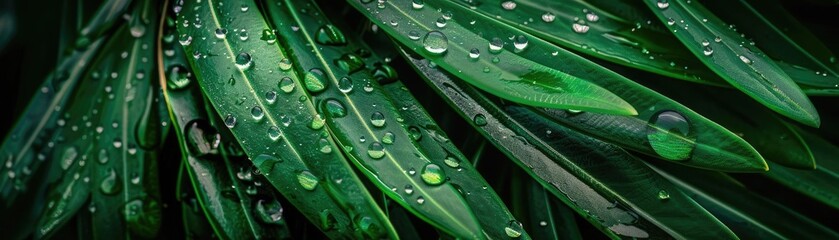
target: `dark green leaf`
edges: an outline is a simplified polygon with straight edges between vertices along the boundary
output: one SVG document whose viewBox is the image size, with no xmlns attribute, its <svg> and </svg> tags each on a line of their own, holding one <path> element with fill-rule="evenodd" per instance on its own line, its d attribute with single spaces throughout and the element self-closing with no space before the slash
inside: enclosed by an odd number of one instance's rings
<svg viewBox="0 0 839 240">
<path fill-rule="evenodd" d="M 386 235 L 391 229 L 383 214 L 341 154 L 323 127 L 323 121 L 309 101 L 301 80 L 295 75 L 296 71 L 281 65 L 283 59 L 289 57 L 284 49 L 269 38 L 261 39 L 263 30 L 271 29 L 261 15 L 254 0 L 233 4 L 223 4 L 213 1 L 186 1 L 177 20 L 179 42 L 184 46 L 185 52 L 191 53 L 190 64 L 195 71 L 196 80 L 225 124 L 232 132 L 254 164 L 285 197 L 312 222 L 332 238 L 351 238 L 371 234 L 376 238 Z"/>
<path fill-rule="evenodd" d="M 820 120 L 815 108 L 804 93 L 780 67 L 759 49 L 748 44 L 748 40 L 744 38 L 698 2 L 655 0 L 644 0 L 645 4 L 653 11 L 660 21 L 668 25 L 668 27 L 685 46 L 707 66 L 731 84 L 767 107 L 783 115 L 808 125 L 819 126 Z"/>
<path fill-rule="evenodd" d="M 795 136 L 808 145 L 816 160 L 815 170 L 803 170 L 787 168 L 782 166 L 771 166 L 770 171 L 766 173 L 767 177 L 784 185 L 800 193 L 834 208 L 839 209 L 839 184 L 835 184 L 839 181 L 839 162 L 837 158 L 839 155 L 839 147 L 827 141 L 816 135 L 800 129 L 793 127 L 798 134 Z"/>
<path fill-rule="evenodd" d="M 601 87 L 591 83 L 587 76 L 576 75 L 540 64 L 532 58 L 524 58 L 517 53 L 524 51 L 532 51 L 527 46 L 535 37 L 493 19 L 472 12 L 462 6 L 448 1 L 427 1 L 414 7 L 412 2 L 406 1 L 399 2 L 387 1 L 378 3 L 379 7 L 369 1 L 354 0 L 349 2 L 393 37 L 422 56 L 430 58 L 441 67 L 481 89 L 508 100 L 534 106 L 568 109 L 579 109 L 610 114 L 633 115 L 637 114 L 633 106 Z M 502 30 L 513 34 L 503 35 L 486 32 L 482 33 L 473 29 L 477 25 Z M 585 61 L 577 56 L 563 51 L 563 56 L 570 55 L 569 61 Z M 507 43 L 501 38 L 514 37 L 512 43 Z M 446 10 L 443 16 L 436 9 Z M 548 59 L 547 54 L 539 58 Z"/>
<path fill-rule="evenodd" d="M 514 105 L 501 106 L 473 88 L 460 82 L 453 81 L 449 74 L 427 66 L 429 62 L 406 54 L 407 58 L 435 90 L 465 118 L 471 120 L 474 127 L 552 193 L 608 235 L 615 237 L 665 237 L 704 236 L 717 239 L 735 237 L 729 230 L 683 194 L 636 159 L 619 148 L 568 129 L 545 118 L 530 109 Z M 694 227 L 701 224 L 705 227 L 701 229 Z"/>
</svg>

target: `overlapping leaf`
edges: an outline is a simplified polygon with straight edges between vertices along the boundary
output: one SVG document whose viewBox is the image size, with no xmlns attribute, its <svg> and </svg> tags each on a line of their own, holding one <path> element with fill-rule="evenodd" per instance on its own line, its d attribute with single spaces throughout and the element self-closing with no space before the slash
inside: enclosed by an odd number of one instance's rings
<svg viewBox="0 0 839 240">
<path fill-rule="evenodd" d="M 765 174 L 767 177 L 800 193 L 834 208 L 839 209 L 839 185 L 835 184 L 839 179 L 839 147 L 814 134 L 810 133 L 798 128 L 793 127 L 797 134 L 794 136 L 807 145 L 817 162 L 814 170 L 803 170 L 788 168 L 781 166 L 771 166 L 771 170 Z"/>
<path fill-rule="evenodd" d="M 633 115 L 637 114 L 635 108 L 620 98 L 599 86 L 591 83 L 587 76 L 576 75 L 540 64 L 531 58 L 523 58 L 516 52 L 527 51 L 528 42 L 536 37 L 477 14 L 469 14 L 453 9 L 460 6 L 448 1 L 426 1 L 422 3 L 384 1 L 374 4 L 370 1 L 353 0 L 349 3 L 369 18 L 394 38 L 425 57 L 433 59 L 436 64 L 481 89 L 508 100 L 534 106 L 568 109 L 579 109 L 610 114 Z M 502 29 L 514 33 L 510 35 L 494 35 L 487 32 L 482 33 L 472 28 L 477 25 Z M 586 61 L 573 55 L 567 61 Z M 501 40 L 513 35 L 512 43 Z M 442 12 L 434 11 L 440 8 Z M 563 56 L 570 55 L 563 52 Z"/>
<path fill-rule="evenodd" d="M 553 122 L 529 109 L 515 105 L 501 106 L 489 99 L 473 88 L 461 82 L 453 81 L 451 75 L 428 66 L 429 62 L 406 54 L 409 61 L 436 91 L 458 110 L 462 117 L 472 120 L 473 126 L 553 194 L 611 237 L 630 237 L 705 236 L 715 238 L 735 238 L 731 232 L 703 209 L 641 163 L 617 147 L 580 134 Z M 702 222 L 706 227 L 700 230 L 686 220 Z"/>
<path fill-rule="evenodd" d="M 188 54 L 192 54 L 190 62 L 202 90 L 255 165 L 278 190 L 299 210 L 329 236 L 333 238 L 347 238 L 366 236 L 377 238 L 390 235 L 392 228 L 352 170 L 323 126 L 324 122 L 308 99 L 303 84 L 290 64 L 286 51 L 276 41 L 276 37 L 261 15 L 255 2 L 248 1 L 237 4 L 224 4 L 214 1 L 188 1 L 183 5 L 175 6 L 181 11 L 177 19 L 178 39 Z"/>
<path fill-rule="evenodd" d="M 820 120 L 815 108 L 804 93 L 780 67 L 759 49 L 748 44 L 746 39 L 740 35 L 698 2 L 650 0 L 643 1 L 684 45 L 691 52 L 711 69 L 736 88 L 742 91 L 767 107 L 785 116 L 808 125 L 815 126 L 820 125 Z"/>
</svg>

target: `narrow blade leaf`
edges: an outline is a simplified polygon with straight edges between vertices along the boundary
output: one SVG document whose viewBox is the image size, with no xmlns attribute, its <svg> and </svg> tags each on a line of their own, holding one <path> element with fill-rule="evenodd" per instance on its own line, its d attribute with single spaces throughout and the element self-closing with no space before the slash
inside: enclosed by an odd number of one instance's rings
<svg viewBox="0 0 839 240">
<path fill-rule="evenodd" d="M 685 46 L 689 50 L 707 66 L 736 88 L 742 91 L 767 107 L 787 117 L 811 126 L 820 126 L 820 121 L 817 111 L 807 97 L 788 75 L 758 48 L 749 45 L 747 40 L 732 29 L 698 2 L 650 0 L 644 0 L 645 4 L 653 11 L 660 21 L 665 23 L 672 32 Z"/>
<path fill-rule="evenodd" d="M 351 4 L 394 38 L 422 56 L 433 59 L 434 63 L 473 85 L 492 94 L 514 102 L 536 106 L 567 109 L 575 109 L 612 114 L 631 115 L 638 114 L 634 108 L 619 97 L 581 77 L 551 68 L 519 56 L 517 52 L 530 51 L 527 46 L 535 37 L 487 17 L 473 13 L 455 3 L 447 1 L 425 1 L 420 8 L 414 8 L 409 1 L 387 1 L 378 3 L 383 7 L 378 7 L 368 1 L 352 0 Z M 472 25 L 484 25 L 488 27 L 501 28 L 514 33 L 515 39 L 513 44 L 505 43 L 502 39 L 511 35 L 498 35 L 480 34 L 472 29 Z M 445 9 L 446 14 L 441 14 L 434 9 Z M 582 61 L 580 57 L 574 56 L 573 60 Z"/>
</svg>

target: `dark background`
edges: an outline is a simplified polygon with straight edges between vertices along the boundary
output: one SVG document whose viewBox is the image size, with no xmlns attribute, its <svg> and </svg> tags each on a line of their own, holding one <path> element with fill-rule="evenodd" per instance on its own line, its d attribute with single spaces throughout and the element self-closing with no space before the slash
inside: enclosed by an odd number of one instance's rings
<svg viewBox="0 0 839 240">
<path fill-rule="evenodd" d="M 73 21 L 63 21 L 63 19 L 74 19 L 75 13 L 91 14 L 102 0 L 86 1 L 80 8 L 76 8 L 77 1 L 20 1 L 0 0 L 0 7 L 7 8 L 13 6 L 16 17 L 16 31 L 7 45 L 0 50 L 0 95 L 4 104 L 0 105 L 5 109 L 0 115 L 0 136 L 5 136 L 45 77 L 52 71 L 59 56 L 59 39 L 78 25 Z M 481 136 L 471 129 L 470 125 L 449 109 L 445 103 L 419 79 L 402 79 L 425 106 L 439 106 L 426 108 L 449 135 L 454 143 L 458 143 L 467 155 L 480 143 Z M 771 187 L 776 185 L 761 184 L 767 180 L 754 175 L 741 174 L 736 176 L 753 190 L 809 216 L 833 229 L 839 229 L 839 221 L 834 220 L 839 213 L 823 204 L 799 197 L 797 193 L 784 188 Z M 835 53 L 839 53 L 839 6 L 819 6 L 800 1 L 788 0 L 784 6 L 799 18 L 802 22 L 822 39 Z M 178 161 L 161 161 L 161 181 L 165 212 L 163 230 L 160 236 L 164 238 L 183 239 L 183 234 L 180 225 L 180 204 L 174 200 L 174 184 L 177 173 Z M 508 181 L 512 175 L 524 174 L 495 148 L 489 145 L 483 162 L 478 169 L 484 171 L 490 168 L 513 169 L 509 175 L 486 177 L 502 198 L 509 195 Z M 835 131 L 839 126 L 839 100 L 822 97 L 812 97 L 822 116 L 822 131 Z M 323 0 L 321 6 L 324 10 L 345 15 L 348 23 L 359 25 L 364 18 L 340 1 Z M 316 228 L 305 223 L 293 223 L 292 229 L 315 239 L 321 238 Z M 605 238 L 601 234 L 582 219 L 577 220 L 586 238 Z M 399 59 L 395 59 L 393 65 L 400 73 L 413 71 Z M 172 159 L 179 159 L 180 150 L 170 148 L 162 154 Z M 436 236 L 434 230 L 421 228 L 420 232 L 431 238 Z M 286 217 L 293 219 L 296 214 L 291 207 L 286 207 Z M 646 73 L 630 70 L 625 75 L 645 76 Z M 694 84 L 678 82 L 681 87 L 698 87 Z M 423 226 L 421 221 L 414 219 L 418 225 Z M 170 142 L 175 140 L 170 133 Z M 839 139 L 831 139 L 838 144 Z M 503 199 L 509 203 L 510 199 Z"/>
</svg>

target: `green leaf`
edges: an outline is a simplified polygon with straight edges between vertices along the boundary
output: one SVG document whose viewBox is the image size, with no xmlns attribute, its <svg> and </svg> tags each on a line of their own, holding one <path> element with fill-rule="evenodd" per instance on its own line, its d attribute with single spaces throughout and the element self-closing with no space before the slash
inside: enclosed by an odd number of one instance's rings
<svg viewBox="0 0 839 240">
<path fill-rule="evenodd" d="M 417 146 L 408 130 L 400 124 L 401 114 L 397 111 L 398 107 L 383 93 L 378 83 L 369 80 L 374 78 L 373 74 L 364 68 L 363 57 L 353 52 L 347 42 L 353 42 L 326 19 L 321 11 L 306 1 L 284 1 L 281 7 L 268 7 L 268 13 L 278 32 L 291 51 L 295 69 L 301 73 L 313 101 L 317 103 L 333 136 L 349 159 L 383 192 L 396 202 L 422 219 L 454 236 L 464 238 L 479 238 L 482 234 L 478 223 L 469 206 L 451 182 L 445 179 L 455 170 L 432 162 L 428 159 L 441 158 L 437 152 L 430 152 Z M 318 89 L 311 88 L 310 80 L 317 82 Z M 323 31 L 328 31 L 330 38 L 323 39 Z M 268 5 L 273 6 L 276 1 L 269 1 Z"/>
<path fill-rule="evenodd" d="M 534 62 L 532 58 L 523 58 L 517 53 L 531 51 L 527 46 L 535 37 L 493 19 L 474 13 L 464 7 L 448 1 L 426 1 L 418 8 L 412 7 L 413 3 L 407 1 L 396 3 L 392 1 L 379 2 L 377 6 L 370 1 L 352 0 L 351 4 L 394 38 L 424 57 L 433 59 L 434 63 L 481 89 L 508 100 L 529 105 L 554 108 L 575 109 L 613 114 L 630 115 L 638 114 L 633 106 L 601 87 L 591 83 L 591 79 L 569 73 Z M 475 31 L 474 27 L 480 25 L 512 33 L 507 35 Z M 563 56 L 570 55 L 569 62 L 586 61 L 577 56 L 563 51 Z M 512 43 L 506 43 L 501 39 L 514 36 Z M 444 10 L 443 17 L 436 9 Z"/>
<path fill-rule="evenodd" d="M 839 237 L 838 233 L 778 203 L 751 192 L 740 183 L 725 174 L 694 169 L 673 167 L 663 164 L 656 164 L 653 168 L 658 172 L 676 185 L 705 208 L 716 216 L 734 231 L 742 239 L 787 239 L 791 238 L 820 239 L 834 239 Z"/>
<path fill-rule="evenodd" d="M 839 147 L 812 133 L 793 127 L 798 134 L 796 136 L 809 146 L 817 162 L 814 170 L 803 170 L 788 168 L 781 166 L 771 166 L 771 170 L 765 174 L 767 177 L 779 183 L 813 199 L 839 210 L 839 185 L 835 184 L 839 181 L 839 162 L 836 157 L 839 156 Z"/>
<path fill-rule="evenodd" d="M 687 89 L 680 85 L 663 85 L 657 89 L 666 89 L 667 94 L 673 96 L 680 102 L 686 104 L 693 110 L 719 123 L 731 131 L 735 132 L 758 150 L 766 159 L 785 166 L 801 169 L 815 169 L 816 165 L 814 157 L 806 143 L 801 138 L 792 125 L 789 124 L 769 110 L 764 108 L 747 97 L 739 94 L 735 91 L 712 88 L 693 88 Z M 652 87 L 657 83 L 648 83 L 647 85 Z"/>
<path fill-rule="evenodd" d="M 525 228 L 530 230 L 528 232 L 533 234 L 535 239 L 560 239 L 581 240 L 582 237 L 575 219 L 573 210 L 564 205 L 555 204 L 554 197 L 543 187 L 537 182 L 532 179 L 524 179 L 524 183 L 516 187 L 525 189 L 527 196 L 527 207 L 528 222 L 524 224 Z"/>
<path fill-rule="evenodd" d="M 775 0 L 766 1 L 738 0 L 736 1 L 710 1 L 704 2 L 713 12 L 730 23 L 741 27 L 737 30 L 754 39 L 755 44 L 768 56 L 779 61 L 779 66 L 803 88 L 817 89 L 821 92 L 839 93 L 839 64 L 834 53 L 799 22 L 785 10 L 779 1 Z"/>
<path fill-rule="evenodd" d="M 156 150 L 165 132 L 158 112 L 157 93 L 151 73 L 153 66 L 143 59 L 151 59 L 154 51 L 146 51 L 157 35 L 151 33 L 139 34 L 129 31 L 129 25 L 122 25 L 104 48 L 103 53 L 91 64 L 73 97 L 63 108 L 62 117 L 56 121 L 59 127 L 53 138 L 55 152 L 45 157 L 53 159 L 49 176 L 57 177 L 48 195 L 47 208 L 39 222 L 35 238 L 50 237 L 56 229 L 68 221 L 84 204 L 88 204 L 84 211 L 91 211 L 89 220 L 90 234 L 96 238 L 152 238 L 156 235 L 160 225 L 161 211 L 157 181 Z M 157 18 L 150 1 L 141 1 L 134 4 L 132 19 L 141 19 L 143 24 L 154 26 Z"/>
<path fill-rule="evenodd" d="M 172 83 L 173 89 L 163 91 L 169 106 L 171 119 L 177 128 L 178 140 L 185 163 L 185 171 L 192 182 L 195 198 L 206 216 L 217 235 L 224 239 L 247 238 L 290 238 L 288 228 L 282 216 L 282 207 L 278 200 L 278 195 L 272 187 L 263 187 L 264 178 L 254 173 L 255 167 L 243 156 L 234 156 L 226 146 L 232 144 L 236 144 L 235 149 L 241 149 L 235 140 L 221 143 L 221 135 L 217 129 L 221 123 L 208 116 L 201 93 L 190 71 L 186 57 L 180 48 L 173 48 L 174 40 L 165 47 L 174 49 L 174 55 L 163 60 L 161 69 L 167 69 L 165 75 L 161 77 L 162 84 Z M 185 220 L 190 216 L 184 211 Z"/>
<path fill-rule="evenodd" d="M 530 0 L 519 0 L 513 5 L 502 5 L 508 1 L 496 0 L 467 4 L 465 0 L 461 0 L 460 3 L 471 7 L 482 14 L 502 21 L 552 43 L 577 52 L 627 66 L 679 79 L 706 84 L 721 86 L 729 85 L 720 79 L 699 62 L 677 42 L 668 42 L 660 41 L 661 38 L 672 38 L 669 33 L 653 31 L 646 26 L 607 12 L 582 1 L 557 1 L 549 2 Z"/>
<path fill-rule="evenodd" d="M 472 121 L 473 126 L 543 186 L 609 236 L 614 237 L 666 237 L 703 236 L 716 239 L 723 238 L 735 238 L 728 229 L 677 189 L 633 157 L 619 148 L 583 135 L 553 122 L 530 109 L 515 105 L 500 105 L 464 83 L 453 81 L 450 74 L 428 67 L 428 61 L 405 55 L 427 82 L 457 110 L 463 117 Z M 699 230 L 696 225 L 703 225 Z"/>
<path fill-rule="evenodd" d="M 312 222 L 332 238 L 353 238 L 368 235 L 377 238 L 388 234 L 391 227 L 374 201 L 357 177 L 323 127 L 323 121 L 315 111 L 315 107 L 309 102 L 302 83 L 293 70 L 279 67 L 282 59 L 289 57 L 284 49 L 274 42 L 260 39 L 260 33 L 270 28 L 261 15 L 255 2 L 249 1 L 236 4 L 223 4 L 213 1 L 186 1 L 177 19 L 178 39 L 187 53 L 192 53 L 190 64 L 204 93 L 254 164 L 285 197 Z M 336 151 L 324 151 L 327 147 Z"/>
<path fill-rule="evenodd" d="M 181 204 L 181 218 L 186 239 L 209 239 L 215 237 L 213 228 L 207 219 L 197 199 L 196 194 L 193 188 L 186 169 L 186 162 L 183 162 L 178 173 L 178 183 L 176 187 L 177 199 Z"/>
<path fill-rule="evenodd" d="M 748 44 L 748 40 L 741 36 L 698 2 L 687 3 L 682 1 L 645 0 L 646 5 L 653 11 L 660 21 L 665 23 L 678 39 L 696 56 L 707 66 L 736 88 L 742 91 L 767 107 L 783 115 L 800 122 L 812 126 L 820 126 L 820 120 L 815 108 L 799 87 L 776 64 L 759 49 Z"/>
</svg>

